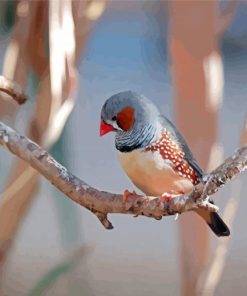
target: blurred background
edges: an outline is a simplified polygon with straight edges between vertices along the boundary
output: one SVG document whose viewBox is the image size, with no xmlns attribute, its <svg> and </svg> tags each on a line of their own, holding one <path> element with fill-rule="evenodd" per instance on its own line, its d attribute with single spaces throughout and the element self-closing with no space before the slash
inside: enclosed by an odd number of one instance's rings
<svg viewBox="0 0 247 296">
<path fill-rule="evenodd" d="M 173 120 L 185 136 L 196 158 L 204 169 L 210 171 L 239 146 L 247 143 L 247 126 L 245 121 L 247 108 L 247 1 L 109 1 L 99 0 L 77 1 L 68 0 L 52 1 L 8 1 L 0 0 L 0 61 L 3 75 L 19 83 L 31 99 L 20 108 L 2 93 L 0 99 L 0 119 L 28 136 L 50 151 L 53 156 L 75 174 L 96 188 L 114 192 L 121 192 L 127 188 L 132 191 L 133 186 L 121 169 L 117 159 L 114 144 L 114 135 L 99 138 L 100 107 L 108 97 L 117 92 L 129 89 L 142 93 L 151 99 L 167 117 Z M 112 231 L 106 231 L 93 215 L 61 194 L 26 164 L 0 149 L 0 276 L 0 295 L 82 295 L 89 296 L 158 295 L 246 295 L 247 275 L 246 190 L 246 174 L 229 184 L 215 196 L 216 203 L 220 205 L 220 210 L 231 229 L 231 237 L 219 239 L 212 235 L 200 220 L 191 213 L 183 214 L 176 222 L 172 216 L 156 221 L 141 217 L 134 219 L 128 215 L 114 215 L 110 217 L 115 227 Z"/>
</svg>

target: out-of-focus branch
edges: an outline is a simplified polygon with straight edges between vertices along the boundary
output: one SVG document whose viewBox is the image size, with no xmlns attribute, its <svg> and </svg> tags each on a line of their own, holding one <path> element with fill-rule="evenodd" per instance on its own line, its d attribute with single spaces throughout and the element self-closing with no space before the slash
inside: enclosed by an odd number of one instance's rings
<svg viewBox="0 0 247 296">
<path fill-rule="evenodd" d="M 239 2 L 238 0 L 228 0 L 227 4 L 223 11 L 220 14 L 217 19 L 216 27 L 216 31 L 218 35 L 220 35 L 224 33 L 230 25 L 231 24 L 238 6 Z"/>
<path fill-rule="evenodd" d="M 27 99 L 27 97 L 23 92 L 21 87 L 17 84 L 3 76 L 0 76 L 0 91 L 1 91 L 9 95 L 13 99 L 20 105 L 25 103 Z"/>
<path fill-rule="evenodd" d="M 12 129 L 0 121 L 0 144 L 12 153 L 28 163 L 68 197 L 74 201 L 88 209 L 96 215 L 104 226 L 108 229 L 114 228 L 107 217 L 107 213 L 118 213 L 140 215 L 160 219 L 165 216 L 192 210 L 198 207 L 206 208 L 210 211 L 217 211 L 218 208 L 208 202 L 208 196 L 213 194 L 228 181 L 247 168 L 247 145 L 238 150 L 221 165 L 208 175 L 207 180 L 203 183 L 198 184 L 189 195 L 177 197 L 163 203 L 161 203 L 159 198 L 155 197 L 141 196 L 133 194 L 125 203 L 121 195 L 100 191 L 90 186 L 69 172 L 43 149 L 32 141 Z"/>
<path fill-rule="evenodd" d="M 226 239 L 221 239 L 218 243 L 217 247 L 215 248 L 212 262 L 210 262 L 209 266 L 202 275 L 197 284 L 197 291 L 199 295 L 206 296 L 213 296 L 220 280 L 223 272 L 226 260 L 229 245 L 230 241 Z M 243 185 L 241 181 L 232 184 L 231 191 L 231 195 L 225 207 L 222 217 L 223 219 L 230 228 L 233 224 L 237 211 L 240 198 L 241 192 Z M 247 119 L 246 117 L 240 139 L 240 147 L 247 145 Z"/>
<path fill-rule="evenodd" d="M 74 98 L 73 94 L 76 87 L 77 75 L 75 65 L 77 64 L 85 46 L 90 29 L 89 25 L 94 23 L 104 10 L 105 4 L 104 0 L 77 1 L 65 0 L 59 2 L 60 7 L 52 9 L 54 18 L 58 20 L 60 24 L 59 31 L 60 36 L 67 36 L 66 53 L 63 60 L 60 59 L 61 64 L 65 65 L 63 72 L 63 79 L 54 77 L 57 71 L 53 71 L 50 66 L 51 57 L 47 57 L 47 45 L 46 41 L 48 22 L 50 27 L 51 16 L 49 12 L 54 3 L 39 0 L 41 1 L 21 1 L 18 5 L 22 6 L 16 10 L 21 12 L 18 23 L 15 26 L 15 38 L 11 44 L 5 64 L 7 77 L 12 78 L 11 72 L 13 67 L 17 73 L 14 80 L 20 82 L 23 86 L 28 69 L 28 71 L 32 69 L 37 73 L 40 80 L 37 89 L 37 97 L 35 101 L 34 113 L 29 121 L 27 136 L 47 149 L 56 142 L 73 107 L 74 103 Z M 2 194 L 0 205 L 0 277 L 2 273 L 4 263 L 16 234 L 21 224 L 22 219 L 33 199 L 34 194 L 37 190 L 39 173 L 30 167 L 28 163 L 17 158 L 11 171 L 7 184 L 6 189 Z M 58 93 L 54 93 L 54 85 L 51 81 L 55 82 L 57 89 L 63 89 Z M 5 115 L 7 108 L 1 108 L 0 115 Z M 49 32 L 49 54 L 52 51 L 50 42 L 51 32 Z M 12 62 L 13 55 L 13 51 L 18 58 L 17 61 Z M 65 47 L 60 43 L 59 52 Z M 23 67 L 25 71 L 25 75 L 23 75 Z M 8 219 L 11 215 L 11 221 Z"/>
<path fill-rule="evenodd" d="M 8 14 L 10 13 L 15 16 L 14 20 L 14 24 L 11 31 L 9 38 L 9 42 L 6 48 L 3 58 L 2 71 L 1 75 L 13 81 L 19 85 L 22 89 L 26 89 L 25 88 L 27 81 L 30 64 L 28 62 L 30 54 L 30 43 L 27 42 L 30 36 L 30 32 L 34 26 L 33 27 L 32 19 L 26 15 L 27 11 L 31 13 L 32 9 L 29 8 L 30 1 L 11 1 L 14 3 L 8 7 L 12 9 L 7 13 L 7 9 L 8 3 L 4 1 L 1 1 L 2 11 Z M 0 102 L 0 119 L 6 118 L 8 122 L 14 123 L 16 114 L 18 110 L 18 105 L 14 104 L 13 100 L 9 100 L 8 95 L 2 94 Z M 37 52 L 37 43 L 34 50 Z"/>
<path fill-rule="evenodd" d="M 247 145 L 247 116 L 245 119 L 243 128 L 242 133 L 240 139 L 240 145 L 242 146 Z"/>
<path fill-rule="evenodd" d="M 169 46 L 171 57 L 173 82 L 174 84 L 174 107 L 176 124 L 185 137 L 195 157 L 199 161 L 201 168 L 205 171 L 212 171 L 207 169 L 212 164 L 212 160 L 217 149 L 217 132 L 219 108 L 223 98 L 222 94 L 223 88 L 223 65 L 220 53 L 217 45 L 216 34 L 217 11 L 219 4 L 217 1 L 169 1 L 170 30 L 169 39 Z M 209 233 L 207 225 L 201 220 L 194 215 L 183 215 L 179 221 L 179 243 L 181 271 L 181 295 L 186 296 L 197 296 L 196 291 L 196 284 L 200 275 L 204 269 L 208 260 L 209 250 Z"/>
<path fill-rule="evenodd" d="M 211 296 L 215 295 L 215 291 L 220 281 L 224 268 L 228 251 L 230 240 L 223 237 L 218 243 L 214 251 L 214 256 L 212 256 L 212 260 L 209 265 L 209 266 L 202 275 L 199 279 L 197 286 L 197 291 L 198 295 L 205 296 Z M 243 187 L 241 181 L 237 180 L 239 182 L 233 182 L 231 190 L 231 195 L 224 209 L 222 216 L 223 219 L 230 229 L 232 227 L 237 210 L 240 198 L 241 191 Z"/>
</svg>

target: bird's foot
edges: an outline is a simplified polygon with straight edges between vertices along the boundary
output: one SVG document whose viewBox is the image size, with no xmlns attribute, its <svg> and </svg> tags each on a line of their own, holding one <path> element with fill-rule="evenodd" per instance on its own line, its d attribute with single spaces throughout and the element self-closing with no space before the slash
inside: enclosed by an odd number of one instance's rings
<svg viewBox="0 0 247 296">
<path fill-rule="evenodd" d="M 138 195 L 137 194 L 134 190 L 131 192 L 130 191 L 126 189 L 123 193 L 123 202 L 126 203 L 129 197 L 134 195 Z M 133 217 L 137 218 L 135 217 L 138 217 L 138 214 L 135 215 Z M 135 201 L 133 201 L 132 204 L 133 207 L 135 202 Z"/>
<path fill-rule="evenodd" d="M 163 202 L 168 201 L 176 197 L 180 196 L 184 194 L 183 192 L 169 191 L 170 192 L 166 192 L 162 194 L 160 198 L 160 202 Z"/>
<path fill-rule="evenodd" d="M 210 179 L 210 175 L 209 174 L 205 174 L 202 179 L 203 183 L 205 183 L 206 184 L 209 180 Z"/>
<path fill-rule="evenodd" d="M 173 198 L 172 195 L 173 194 L 167 193 L 163 193 L 160 198 L 161 203 L 162 202 L 171 200 Z"/>
<path fill-rule="evenodd" d="M 123 202 L 125 203 L 128 199 L 130 196 L 137 195 L 135 191 L 130 192 L 130 191 L 126 189 L 123 193 Z"/>
</svg>

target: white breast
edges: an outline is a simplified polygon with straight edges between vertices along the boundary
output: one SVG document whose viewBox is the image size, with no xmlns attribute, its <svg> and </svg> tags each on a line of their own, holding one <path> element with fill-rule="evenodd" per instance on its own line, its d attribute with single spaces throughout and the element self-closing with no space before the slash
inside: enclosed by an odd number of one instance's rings
<svg viewBox="0 0 247 296">
<path fill-rule="evenodd" d="M 173 191 L 178 192 L 188 192 L 192 189 L 193 185 L 191 182 L 183 177 L 181 177 L 173 170 L 171 162 L 163 159 L 161 155 L 157 152 L 135 150 L 135 151 L 123 153 L 119 151 L 119 156 L 120 162 L 123 168 L 129 177 L 136 186 L 147 195 L 158 196 L 162 195 L 165 192 Z"/>
</svg>

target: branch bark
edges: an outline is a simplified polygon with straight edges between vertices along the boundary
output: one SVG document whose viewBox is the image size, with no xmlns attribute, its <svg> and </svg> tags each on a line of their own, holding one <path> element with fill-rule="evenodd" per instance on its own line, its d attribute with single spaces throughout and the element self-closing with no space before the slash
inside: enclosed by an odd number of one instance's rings
<svg viewBox="0 0 247 296">
<path fill-rule="evenodd" d="M 25 103 L 27 99 L 27 97 L 22 91 L 21 87 L 16 83 L 11 80 L 10 80 L 3 76 L 0 76 L 0 91 L 1 91 L 7 94 L 20 105 Z"/>
<path fill-rule="evenodd" d="M 208 197 L 216 192 L 226 183 L 247 168 L 247 146 L 240 148 L 220 166 L 209 174 L 203 182 L 195 186 L 192 192 L 185 196 L 179 196 L 170 200 L 161 203 L 159 197 L 143 196 L 133 194 L 125 203 L 121 194 L 116 194 L 98 190 L 92 187 L 69 172 L 65 167 L 60 164 L 41 147 L 26 137 L 20 134 L 0 121 L 0 145 L 29 164 L 69 198 L 94 213 L 107 230 L 114 228 L 106 215 L 110 213 L 117 213 L 139 215 L 150 217 L 160 220 L 163 216 L 172 215 L 192 210 L 198 207 L 202 207 L 206 208 L 210 211 L 217 211 L 218 207 L 208 202 Z"/>
</svg>

